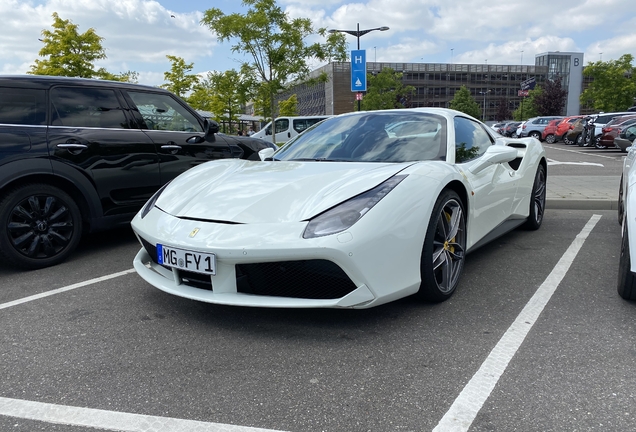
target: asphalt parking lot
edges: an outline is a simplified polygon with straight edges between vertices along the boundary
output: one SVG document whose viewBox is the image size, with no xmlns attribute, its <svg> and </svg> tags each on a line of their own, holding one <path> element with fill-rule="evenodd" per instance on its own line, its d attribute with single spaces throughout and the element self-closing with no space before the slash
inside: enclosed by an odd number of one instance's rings
<svg viewBox="0 0 636 432">
<path fill-rule="evenodd" d="M 70 261 L 56 267 L 25 273 L 0 266 L 0 299 L 1 351 L 0 430 L 27 431 L 146 430 L 181 430 L 248 431 L 260 428 L 283 431 L 393 431 L 466 430 L 452 423 L 461 419 L 453 409 L 464 400 L 476 405 L 470 431 L 631 430 L 635 423 L 636 371 L 636 304 L 621 300 L 615 291 L 620 230 L 614 211 L 548 210 L 543 227 L 537 232 L 514 231 L 468 256 L 459 292 L 444 304 L 431 305 L 409 298 L 369 310 L 295 310 L 222 307 L 185 300 L 156 290 L 130 271 L 132 258 L 140 246 L 128 229 L 88 237 Z M 514 324 L 530 300 L 547 285 L 555 285 L 535 321 L 525 318 Z M 509 333 L 516 333 L 517 348 L 508 349 L 509 360 L 492 359 Z M 471 382 L 485 366 L 492 388 L 471 393 Z M 575 240 L 591 220 L 597 220 L 586 239 Z M 55 292 L 20 303 L 21 298 Z M 574 241 L 581 249 L 573 255 L 571 247 Z"/>
</svg>

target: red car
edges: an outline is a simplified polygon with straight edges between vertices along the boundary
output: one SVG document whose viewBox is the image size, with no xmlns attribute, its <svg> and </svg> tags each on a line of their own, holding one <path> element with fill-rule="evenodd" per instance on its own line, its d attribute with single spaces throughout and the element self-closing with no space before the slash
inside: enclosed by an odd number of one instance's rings
<svg viewBox="0 0 636 432">
<path fill-rule="evenodd" d="M 616 147 L 614 140 L 624 129 L 631 125 L 636 124 L 636 115 L 623 115 L 615 118 L 606 124 L 606 125 L 602 130 L 602 134 L 600 139 L 600 143 L 601 147 L 613 148 Z"/>
<path fill-rule="evenodd" d="M 565 144 L 574 144 L 574 142 L 567 140 L 566 135 L 572 128 L 577 119 L 584 117 L 578 114 L 577 116 L 570 116 L 565 118 L 558 124 L 557 129 L 555 135 L 558 140 L 563 140 Z"/>
<path fill-rule="evenodd" d="M 542 133 L 542 140 L 546 142 L 551 144 L 556 142 L 558 138 L 556 133 L 558 124 L 565 119 L 554 119 L 549 122 L 544 129 Z"/>
</svg>

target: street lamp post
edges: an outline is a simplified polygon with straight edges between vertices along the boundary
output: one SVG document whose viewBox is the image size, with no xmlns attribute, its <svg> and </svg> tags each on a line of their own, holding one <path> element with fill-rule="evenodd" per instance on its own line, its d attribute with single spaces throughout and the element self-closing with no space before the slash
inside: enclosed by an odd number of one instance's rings
<svg viewBox="0 0 636 432">
<path fill-rule="evenodd" d="M 482 117 L 482 121 L 485 122 L 486 110 L 486 94 L 490 93 L 491 90 L 486 90 L 488 91 L 482 91 L 478 93 L 482 95 L 483 95 L 483 108 Z"/>
<path fill-rule="evenodd" d="M 376 30 L 381 31 L 385 31 L 389 30 L 389 27 L 385 26 L 369 29 L 360 30 L 359 22 L 356 30 L 350 30 L 332 29 L 328 30 L 328 33 L 335 33 L 337 32 L 346 33 L 357 37 L 357 49 L 360 50 L 360 37 L 368 33 Z M 358 100 L 358 111 L 362 110 L 361 109 L 361 100 Z"/>
</svg>

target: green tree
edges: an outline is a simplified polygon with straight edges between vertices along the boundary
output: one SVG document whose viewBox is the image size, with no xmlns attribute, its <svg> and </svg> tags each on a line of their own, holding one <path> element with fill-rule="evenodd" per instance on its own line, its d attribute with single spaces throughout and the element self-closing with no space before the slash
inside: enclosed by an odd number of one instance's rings
<svg viewBox="0 0 636 432">
<path fill-rule="evenodd" d="M 581 95 L 580 100 L 582 104 L 592 106 L 595 110 L 607 112 L 622 111 L 634 105 L 634 99 L 636 96 L 636 72 L 633 65 L 632 65 L 634 58 L 631 54 L 625 54 L 617 60 L 591 62 L 583 69 L 583 75 L 594 79 Z"/>
<path fill-rule="evenodd" d="M 193 63 L 186 64 L 182 57 L 168 55 L 166 56 L 171 63 L 171 70 L 167 72 L 164 72 L 164 79 L 167 83 L 160 86 L 183 98 L 199 81 L 199 77 L 195 74 L 188 74 L 193 68 Z"/>
<path fill-rule="evenodd" d="M 542 92 L 534 97 L 533 101 L 539 116 L 545 116 L 562 115 L 566 100 L 567 92 L 563 87 L 561 77 L 558 77 L 554 80 L 547 80 L 542 87 Z"/>
<path fill-rule="evenodd" d="M 36 59 L 28 74 L 93 78 L 99 75 L 95 69 L 94 61 L 107 58 L 102 45 L 103 38 L 98 35 L 92 27 L 82 34 L 78 33 L 78 26 L 70 21 L 61 19 L 55 11 L 52 16 L 54 20 L 52 31 L 45 29 L 41 31 L 43 46 L 37 54 L 44 59 Z"/>
<path fill-rule="evenodd" d="M 214 119 L 223 125 L 224 132 L 229 133 L 235 132 L 233 125 L 238 123 L 242 107 L 245 103 L 249 94 L 246 89 L 246 81 L 244 76 L 239 72 L 233 69 L 223 72 L 208 72 L 207 77 L 196 84 L 191 95 L 187 100 L 195 108 L 212 112 Z"/>
<path fill-rule="evenodd" d="M 251 57 L 251 61 L 243 61 L 241 69 L 250 69 L 254 77 L 255 95 L 262 100 L 254 106 L 259 107 L 266 118 L 270 118 L 275 115 L 274 95 L 292 81 L 303 81 L 311 71 L 307 60 L 313 58 L 320 61 L 331 60 L 345 61 L 346 57 L 346 42 L 343 34 L 339 33 L 328 34 L 324 28 L 314 31 L 310 18 L 291 18 L 277 5 L 275 0 L 243 0 L 241 5 L 249 7 L 245 14 L 234 13 L 227 15 L 217 8 L 212 8 L 205 11 L 201 23 L 209 28 L 217 37 L 220 42 L 233 40 L 232 51 Z M 327 38 L 325 44 L 315 43 L 309 45 L 305 42 L 306 38 L 316 33 Z M 270 97 L 267 105 L 263 99 L 266 94 Z"/>
<path fill-rule="evenodd" d="M 496 117 L 496 121 L 501 121 L 508 120 L 512 118 L 512 113 L 509 107 L 509 102 L 507 98 L 503 97 L 498 100 L 497 104 Z"/>
<path fill-rule="evenodd" d="M 134 83 L 138 83 L 139 74 L 133 71 L 129 71 L 118 74 L 113 74 L 107 71 L 103 68 L 101 68 L 96 71 L 96 76 L 101 79 L 115 81 Z"/>
<path fill-rule="evenodd" d="M 462 85 L 458 91 L 456 91 L 453 99 L 450 103 L 450 108 L 464 113 L 472 116 L 476 118 L 480 118 L 481 114 L 481 110 L 478 104 L 472 96 L 466 86 Z"/>
<path fill-rule="evenodd" d="M 533 117 L 540 116 L 535 102 L 535 98 L 539 97 L 543 94 L 543 90 L 541 86 L 537 86 L 534 90 L 530 90 L 527 97 L 522 97 L 522 100 L 519 106 L 513 113 L 513 119 L 517 121 L 523 121 Z"/>
<path fill-rule="evenodd" d="M 404 86 L 402 80 L 403 73 L 397 72 L 390 68 L 384 68 L 377 74 L 368 74 L 368 90 L 361 103 L 361 109 L 366 110 L 375 110 L 399 108 L 407 107 L 411 97 L 415 92 L 415 87 L 411 86 Z"/>
<path fill-rule="evenodd" d="M 279 108 L 279 116 L 298 116 L 298 110 L 297 108 L 298 104 L 297 95 L 293 94 L 286 100 L 278 102 Z"/>
</svg>

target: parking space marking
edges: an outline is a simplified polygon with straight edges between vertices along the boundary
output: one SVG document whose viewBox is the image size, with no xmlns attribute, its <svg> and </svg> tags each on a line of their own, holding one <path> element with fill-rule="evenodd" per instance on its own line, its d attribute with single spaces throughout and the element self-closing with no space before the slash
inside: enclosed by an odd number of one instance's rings
<svg viewBox="0 0 636 432">
<path fill-rule="evenodd" d="M 623 155 L 613 156 L 601 155 L 595 152 L 585 152 L 576 150 L 560 148 L 560 147 L 547 146 L 543 145 L 548 148 L 562 151 L 567 152 L 575 153 L 583 155 L 595 156 L 596 157 L 609 159 L 616 160 L 621 159 L 625 156 Z"/>
<path fill-rule="evenodd" d="M 463 432 L 467 431 L 513 357 L 566 274 L 588 236 L 602 215 L 593 215 L 573 241 L 552 271 L 520 313 L 516 319 L 490 353 L 479 369 L 464 388 L 435 428 L 433 432 Z"/>
<path fill-rule="evenodd" d="M 238 426 L 226 424 L 212 423 L 166 417 L 152 416 L 87 408 L 59 405 L 0 397 L 0 415 L 58 424 L 62 424 L 128 432 L 282 432 L 277 430 Z"/>
<path fill-rule="evenodd" d="M 75 284 L 60 288 L 34 295 L 2 304 L 0 304 L 0 309 L 3 309 L 32 301 L 53 295 L 89 285 L 111 279 L 135 272 L 134 268 L 120 272 L 111 274 L 81 282 Z"/>
</svg>

